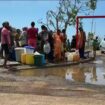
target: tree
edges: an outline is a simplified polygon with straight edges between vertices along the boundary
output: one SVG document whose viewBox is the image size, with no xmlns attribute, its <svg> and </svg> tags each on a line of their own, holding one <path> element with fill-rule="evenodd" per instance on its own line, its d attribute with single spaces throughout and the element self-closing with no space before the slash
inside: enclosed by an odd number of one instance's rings
<svg viewBox="0 0 105 105">
<path fill-rule="evenodd" d="M 91 10 L 95 10 L 96 6 L 97 0 L 59 0 L 59 4 L 56 11 L 51 10 L 47 11 L 46 16 L 47 22 L 46 24 L 44 23 L 48 28 L 49 26 L 52 30 L 52 28 L 55 30 L 59 28 L 59 29 L 63 29 L 63 27 L 66 31 L 68 27 L 68 26 L 75 25 L 76 21 L 76 17 L 78 14 L 82 14 L 89 15 Z M 42 23 L 43 25 L 43 22 L 41 22 Z"/>
<path fill-rule="evenodd" d="M 95 10 L 96 8 L 97 0 L 90 0 L 87 5 L 91 8 L 89 9 Z"/>
</svg>

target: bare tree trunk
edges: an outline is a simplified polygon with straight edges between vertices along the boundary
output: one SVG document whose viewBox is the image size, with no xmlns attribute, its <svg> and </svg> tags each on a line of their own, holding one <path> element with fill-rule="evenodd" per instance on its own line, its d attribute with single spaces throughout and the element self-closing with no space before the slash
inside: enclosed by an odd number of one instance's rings
<svg viewBox="0 0 105 105">
<path fill-rule="evenodd" d="M 65 26 L 65 33 L 66 33 L 68 25 L 66 23 Z"/>
<path fill-rule="evenodd" d="M 56 27 L 57 31 L 59 28 L 58 23 L 58 19 L 56 17 Z"/>
</svg>

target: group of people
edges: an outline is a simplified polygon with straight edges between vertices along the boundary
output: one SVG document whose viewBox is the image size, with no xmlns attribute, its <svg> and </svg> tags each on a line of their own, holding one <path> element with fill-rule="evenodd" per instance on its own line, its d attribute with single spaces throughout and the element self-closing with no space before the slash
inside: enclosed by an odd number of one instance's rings
<svg viewBox="0 0 105 105">
<path fill-rule="evenodd" d="M 9 54 L 9 49 L 10 51 L 11 47 L 23 47 L 28 45 L 29 46 L 33 47 L 34 49 L 40 53 L 45 54 L 46 59 L 50 62 L 59 61 L 64 60 L 65 51 L 67 36 L 64 28 L 62 31 L 59 29 L 56 30 L 56 32 L 50 31 L 48 30 L 46 26 L 42 25 L 41 28 L 41 32 L 37 32 L 39 31 L 38 28 L 35 27 L 35 22 L 31 22 L 31 26 L 30 28 L 24 27 L 21 31 L 20 29 L 16 29 L 14 32 L 14 29 L 10 26 L 9 22 L 4 22 L 2 25 L 2 27 L 0 31 L 1 39 L 1 55 L 3 55 L 3 50 L 5 53 L 5 58 L 3 66 L 6 67 L 8 66 L 6 65 Z"/>
<path fill-rule="evenodd" d="M 31 22 L 31 26 L 30 28 L 24 27 L 22 30 L 18 29 L 14 30 L 9 24 L 9 22 L 4 22 L 0 31 L 1 39 L 1 53 L 3 56 L 3 50 L 5 53 L 5 58 L 3 66 L 6 67 L 8 66 L 6 65 L 9 54 L 9 49 L 10 51 L 11 47 L 22 47 L 27 46 L 27 45 L 32 47 L 37 51 L 40 53 L 45 54 L 45 58 L 50 62 L 57 62 L 63 60 L 64 62 L 65 58 L 65 52 L 67 48 L 67 43 L 69 44 L 68 46 L 70 46 L 70 43 L 68 39 L 67 41 L 67 37 L 65 29 L 62 30 L 58 29 L 54 32 L 53 31 L 49 31 L 46 26 L 42 25 L 41 28 L 41 32 L 37 32 L 39 31 L 38 28 L 35 27 L 35 22 Z M 71 47 L 76 48 L 78 46 L 80 57 L 80 58 L 84 58 L 84 53 L 86 37 L 85 33 L 82 28 L 79 28 L 79 32 L 78 39 L 76 39 L 76 36 L 73 36 L 73 40 L 71 44 Z M 68 48 L 69 50 L 71 49 L 69 48 Z M 76 42 L 77 40 L 77 44 Z"/>
</svg>

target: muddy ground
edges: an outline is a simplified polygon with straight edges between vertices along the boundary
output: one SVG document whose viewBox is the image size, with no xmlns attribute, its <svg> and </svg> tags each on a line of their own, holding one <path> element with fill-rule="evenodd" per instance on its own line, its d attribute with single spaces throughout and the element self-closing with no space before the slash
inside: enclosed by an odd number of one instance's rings
<svg viewBox="0 0 105 105">
<path fill-rule="evenodd" d="M 47 72 L 44 72 L 47 70 L 44 70 L 36 73 L 30 72 L 32 73 L 28 74 L 27 71 L 21 72 L 13 71 L 9 71 L 6 69 L 0 68 L 0 105 L 105 105 L 105 85 L 95 85 L 82 82 L 66 80 L 64 77 L 63 73 L 59 73 L 62 71 L 64 72 L 62 66 L 55 75 L 55 72 L 51 72 L 54 74 L 52 76 L 51 73 Z M 86 67 L 93 66 L 93 64 L 96 68 L 99 67 L 104 67 L 105 62 L 104 64 L 105 58 L 104 60 L 104 55 L 100 56 L 97 56 L 99 57 L 95 60 L 101 60 L 104 62 L 102 63 L 97 63 L 93 62 L 82 64 L 81 65 L 86 65 Z M 59 68 L 52 68 L 57 70 Z M 78 66 L 76 68 L 81 66 L 80 65 Z"/>
</svg>

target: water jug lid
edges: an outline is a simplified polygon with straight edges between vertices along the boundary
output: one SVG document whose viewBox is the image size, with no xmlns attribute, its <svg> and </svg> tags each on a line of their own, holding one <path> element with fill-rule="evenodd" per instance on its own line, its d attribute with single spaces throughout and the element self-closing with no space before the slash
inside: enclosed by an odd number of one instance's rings
<svg viewBox="0 0 105 105">
<path fill-rule="evenodd" d="M 30 49 L 34 49 L 34 47 L 30 46 L 26 46 L 23 48 Z"/>
<path fill-rule="evenodd" d="M 35 55 L 42 55 L 40 53 L 36 51 L 34 54 Z"/>
</svg>

